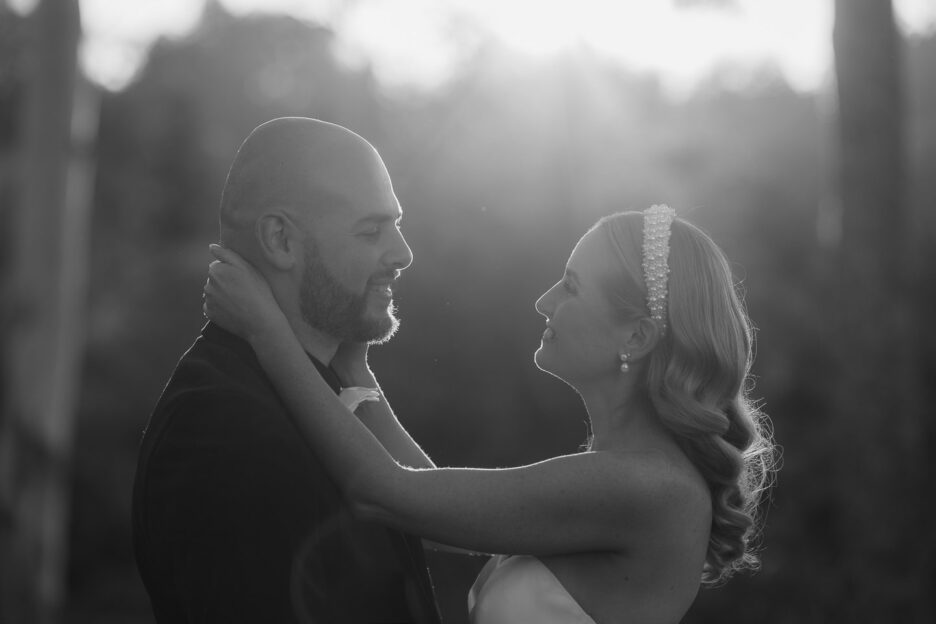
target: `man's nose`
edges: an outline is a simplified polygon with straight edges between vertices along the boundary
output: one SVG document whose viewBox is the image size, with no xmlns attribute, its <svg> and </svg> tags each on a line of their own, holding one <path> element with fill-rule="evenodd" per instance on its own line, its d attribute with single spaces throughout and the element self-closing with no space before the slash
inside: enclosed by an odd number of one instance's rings
<svg viewBox="0 0 936 624">
<path fill-rule="evenodd" d="M 392 246 L 388 253 L 388 263 L 398 270 L 404 270 L 413 262 L 413 254 L 411 249 L 400 231 L 396 230 Z"/>
</svg>

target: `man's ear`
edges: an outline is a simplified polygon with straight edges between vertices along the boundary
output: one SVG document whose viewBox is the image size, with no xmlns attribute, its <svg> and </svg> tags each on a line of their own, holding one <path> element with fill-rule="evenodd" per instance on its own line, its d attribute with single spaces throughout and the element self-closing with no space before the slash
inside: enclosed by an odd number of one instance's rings
<svg viewBox="0 0 936 624">
<path fill-rule="evenodd" d="M 621 352 L 628 353 L 632 362 L 638 360 L 652 352 L 661 336 L 658 324 L 645 316 L 627 323 L 621 343 Z"/>
<path fill-rule="evenodd" d="M 301 249 L 298 232 L 293 223 L 283 214 L 279 212 L 272 212 L 262 215 L 256 222 L 256 238 L 261 255 L 274 267 L 283 271 L 289 271 L 298 263 Z"/>
</svg>

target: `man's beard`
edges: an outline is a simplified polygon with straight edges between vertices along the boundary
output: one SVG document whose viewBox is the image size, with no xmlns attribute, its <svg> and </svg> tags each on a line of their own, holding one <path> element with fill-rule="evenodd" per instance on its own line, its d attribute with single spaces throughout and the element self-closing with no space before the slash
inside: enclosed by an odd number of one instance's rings
<svg viewBox="0 0 936 624">
<path fill-rule="evenodd" d="M 377 343 L 384 343 L 394 335 L 399 326 L 399 320 L 395 317 L 393 308 L 387 309 L 386 314 L 369 319 L 367 315 L 369 289 L 361 294 L 355 294 L 343 286 L 328 272 L 315 248 L 311 248 L 306 254 L 306 268 L 302 278 L 300 294 L 300 311 L 304 320 L 312 327 L 342 341 Z"/>
</svg>

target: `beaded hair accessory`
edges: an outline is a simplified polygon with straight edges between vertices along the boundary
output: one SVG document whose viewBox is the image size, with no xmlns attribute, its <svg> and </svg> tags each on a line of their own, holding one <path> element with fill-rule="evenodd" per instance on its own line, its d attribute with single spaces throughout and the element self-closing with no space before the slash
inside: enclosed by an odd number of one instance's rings
<svg viewBox="0 0 936 624">
<path fill-rule="evenodd" d="M 668 262 L 671 225 L 676 211 L 665 205 L 655 205 L 644 211 L 643 254 L 643 268 L 645 284 L 647 289 L 647 304 L 652 318 L 660 324 L 663 333 L 666 333 L 667 321 L 668 278 L 669 272 Z"/>
</svg>

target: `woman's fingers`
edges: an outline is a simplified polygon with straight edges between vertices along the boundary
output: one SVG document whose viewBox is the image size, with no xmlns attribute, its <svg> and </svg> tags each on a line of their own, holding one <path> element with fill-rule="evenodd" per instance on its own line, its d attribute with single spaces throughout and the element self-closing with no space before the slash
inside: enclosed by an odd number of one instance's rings
<svg viewBox="0 0 936 624">
<path fill-rule="evenodd" d="M 249 270 L 243 269 L 232 263 L 225 260 L 213 260 L 208 267 L 208 276 L 205 288 L 206 294 L 211 288 L 215 291 L 222 290 L 240 282 L 238 280 L 242 279 L 239 274 L 243 275 L 245 270 L 249 276 Z"/>
<path fill-rule="evenodd" d="M 204 300 L 203 311 L 208 318 L 229 330 L 242 335 L 259 324 L 276 321 L 281 312 L 263 275 L 241 256 L 232 250 L 213 244 L 208 247 L 215 259 L 209 264 L 207 280 L 203 288 Z"/>
<path fill-rule="evenodd" d="M 230 264 L 237 267 L 247 269 L 248 265 L 247 261 L 239 254 L 233 250 L 221 246 L 216 244 L 209 245 L 209 250 L 215 257 L 219 261 Z"/>
<path fill-rule="evenodd" d="M 216 259 L 209 266 L 209 278 L 213 275 L 219 280 L 221 284 L 228 283 L 222 280 L 237 280 L 237 283 L 247 284 L 254 283 L 266 285 L 266 281 L 258 270 L 238 253 L 232 250 L 213 243 L 208 247 Z"/>
<path fill-rule="evenodd" d="M 209 250 L 212 255 L 219 260 L 225 260 L 227 250 L 221 246 L 217 244 L 209 244 Z"/>
<path fill-rule="evenodd" d="M 379 392 L 376 388 L 356 387 L 345 388 L 341 391 L 339 398 L 353 413 L 361 402 L 374 402 L 380 400 Z"/>
</svg>

